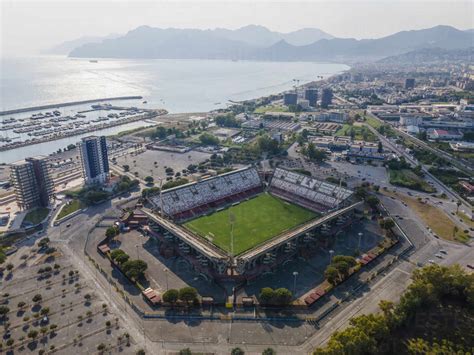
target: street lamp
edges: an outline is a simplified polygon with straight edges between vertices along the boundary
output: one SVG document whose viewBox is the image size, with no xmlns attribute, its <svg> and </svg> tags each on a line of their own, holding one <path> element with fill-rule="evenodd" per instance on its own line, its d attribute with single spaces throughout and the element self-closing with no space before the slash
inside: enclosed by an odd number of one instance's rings
<svg viewBox="0 0 474 355">
<path fill-rule="evenodd" d="M 360 250 L 361 238 L 363 234 L 364 233 L 359 232 L 358 235 L 359 239 L 358 237 L 358 250 L 360 254 Z"/>
<path fill-rule="evenodd" d="M 139 259 L 139 245 L 138 244 L 136 245 L 137 259 Z"/>
<path fill-rule="evenodd" d="M 296 285 L 297 277 L 299 273 L 296 271 L 293 272 L 294 280 L 293 294 L 295 297 L 296 293 Z"/>
<path fill-rule="evenodd" d="M 329 250 L 329 259 L 330 257 L 329 263 L 333 262 L 332 261 L 332 259 L 334 252 L 334 250 Z"/>
<path fill-rule="evenodd" d="M 169 269 L 165 268 L 162 270 L 165 272 L 166 282 L 166 290 L 168 290 L 168 270 Z"/>
</svg>

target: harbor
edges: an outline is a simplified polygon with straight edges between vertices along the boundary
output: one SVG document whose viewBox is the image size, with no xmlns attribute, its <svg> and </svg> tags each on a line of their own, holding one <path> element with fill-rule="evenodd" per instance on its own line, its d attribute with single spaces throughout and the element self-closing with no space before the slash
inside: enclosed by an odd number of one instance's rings
<svg viewBox="0 0 474 355">
<path fill-rule="evenodd" d="M 82 104 L 66 108 L 56 105 L 57 109 L 50 111 L 31 111 L 27 114 L 23 111 L 0 120 L 0 151 L 14 153 L 20 149 L 35 144 L 35 148 L 47 144 L 49 152 L 53 147 L 52 142 L 61 142 L 61 149 L 71 143 L 64 144 L 72 137 L 84 136 L 93 132 L 97 134 L 114 134 L 118 128 L 122 129 L 129 129 L 152 124 L 151 119 L 167 113 L 165 109 L 147 109 L 130 106 L 125 101 L 115 105 L 102 101 L 92 105 Z M 6 154 L 2 154 L 2 163 L 9 161 Z"/>
</svg>

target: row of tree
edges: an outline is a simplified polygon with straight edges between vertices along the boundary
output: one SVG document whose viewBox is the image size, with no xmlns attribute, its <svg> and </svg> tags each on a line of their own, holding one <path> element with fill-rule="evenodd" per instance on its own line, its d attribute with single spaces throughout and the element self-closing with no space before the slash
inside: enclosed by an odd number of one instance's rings
<svg viewBox="0 0 474 355">
<path fill-rule="evenodd" d="M 181 301 L 187 305 L 197 303 L 199 295 L 196 289 L 188 286 L 189 287 L 184 287 L 178 290 L 176 289 L 170 289 L 165 292 L 162 297 L 163 301 L 172 305 L 175 305 L 179 301 Z"/>
<path fill-rule="evenodd" d="M 281 306 L 285 306 L 291 303 L 293 297 L 292 292 L 285 288 L 279 288 L 275 290 L 269 287 L 266 287 L 261 289 L 259 296 L 259 300 L 262 305 Z"/>
<path fill-rule="evenodd" d="M 144 277 L 144 274 L 148 267 L 147 263 L 144 261 L 139 259 L 131 260 L 129 255 L 120 249 L 114 249 L 110 254 L 111 259 L 117 264 L 125 275 L 130 278 L 136 281 Z"/>
<path fill-rule="evenodd" d="M 350 256 L 338 255 L 333 257 L 330 264 L 325 270 L 324 275 L 328 282 L 334 285 L 338 284 L 340 282 L 344 279 L 349 275 L 350 271 L 357 263 L 354 257 Z"/>
<path fill-rule="evenodd" d="M 474 275 L 467 273 L 458 265 L 448 267 L 437 265 L 432 265 L 413 271 L 412 281 L 396 306 L 393 302 L 383 301 L 379 303 L 382 313 L 358 316 L 350 321 L 351 326 L 342 331 L 335 332 L 331 337 L 326 347 L 315 350 L 314 355 L 327 354 L 463 354 L 471 353 L 474 342 L 474 334 L 472 330 L 472 324 L 474 304 Z"/>
</svg>

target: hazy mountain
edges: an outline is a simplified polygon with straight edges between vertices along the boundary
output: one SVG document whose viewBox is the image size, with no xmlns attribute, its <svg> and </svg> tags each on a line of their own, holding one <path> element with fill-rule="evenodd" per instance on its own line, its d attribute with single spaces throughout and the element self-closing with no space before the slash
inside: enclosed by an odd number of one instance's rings
<svg viewBox="0 0 474 355">
<path fill-rule="evenodd" d="M 437 26 L 430 29 L 411 31 L 404 31 L 385 37 L 378 39 L 372 39 L 368 40 L 342 39 L 337 38 L 329 40 L 324 39 L 305 46 L 294 46 L 290 44 L 280 42 L 270 47 L 257 50 L 254 54 L 254 59 L 267 60 L 271 59 L 276 60 L 328 60 L 333 61 L 337 60 L 348 61 L 366 59 L 380 59 L 384 57 L 396 55 L 424 48 L 432 48 L 453 49 L 468 48 L 474 45 L 474 33 L 470 33 L 447 26 Z"/>
<path fill-rule="evenodd" d="M 425 48 L 457 49 L 473 47 L 474 33 L 458 30 L 449 26 L 437 26 L 429 29 L 399 32 L 383 38 L 358 40 L 354 39 L 324 38 L 305 44 L 313 36 L 325 36 L 324 32 L 314 29 L 305 29 L 287 34 L 273 32 L 261 26 L 248 26 L 235 30 L 218 29 L 214 30 L 174 29 L 162 29 L 142 26 L 118 38 L 105 40 L 99 43 L 89 43 L 76 48 L 69 55 L 74 57 L 150 58 L 242 59 L 282 61 L 313 60 L 338 61 L 348 61 L 366 59 L 379 59 Z"/>
<path fill-rule="evenodd" d="M 463 49 L 457 49 L 449 50 L 438 48 L 425 48 L 394 56 L 387 57 L 378 61 L 378 63 L 387 64 L 421 64 L 447 62 L 451 63 L 458 62 L 474 62 L 474 47 Z"/>
<path fill-rule="evenodd" d="M 281 40 L 284 40 L 293 45 L 299 46 L 313 43 L 321 39 L 330 39 L 335 37 L 319 29 L 313 28 L 307 28 L 287 33 L 283 33 L 271 31 L 264 26 L 250 25 L 234 30 L 222 29 L 208 30 L 208 32 L 220 37 L 243 42 L 252 46 L 259 47 L 267 47 L 272 45 Z"/>
<path fill-rule="evenodd" d="M 120 37 L 120 34 L 111 34 L 107 36 L 84 36 L 74 40 L 66 41 L 55 46 L 42 51 L 43 54 L 68 54 L 74 49 L 85 44 L 90 43 L 99 43 L 106 39 L 111 39 Z"/>
</svg>

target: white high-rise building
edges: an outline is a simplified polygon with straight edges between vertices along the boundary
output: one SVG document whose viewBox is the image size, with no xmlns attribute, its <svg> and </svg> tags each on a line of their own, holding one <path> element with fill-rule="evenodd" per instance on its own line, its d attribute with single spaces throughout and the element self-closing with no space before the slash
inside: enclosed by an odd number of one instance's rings
<svg viewBox="0 0 474 355">
<path fill-rule="evenodd" d="M 80 151 L 81 160 L 83 175 L 86 184 L 102 184 L 109 180 L 109 166 L 107 148 L 105 136 L 90 136 L 84 138 L 77 144 Z"/>
</svg>

